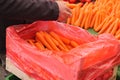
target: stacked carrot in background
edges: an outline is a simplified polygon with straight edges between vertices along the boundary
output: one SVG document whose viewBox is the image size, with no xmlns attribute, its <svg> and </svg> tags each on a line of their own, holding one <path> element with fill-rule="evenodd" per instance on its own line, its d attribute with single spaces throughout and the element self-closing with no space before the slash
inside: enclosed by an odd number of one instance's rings
<svg viewBox="0 0 120 80">
<path fill-rule="evenodd" d="M 40 32 L 36 32 L 35 39 L 28 39 L 27 41 L 32 45 L 36 46 L 38 49 L 43 50 L 47 50 L 62 51 L 66 51 L 64 52 L 68 51 L 73 48 L 77 47 L 78 45 L 75 41 L 71 40 L 68 39 L 64 37 L 57 34 L 58 33 L 53 32 L 39 31 Z"/>
<path fill-rule="evenodd" d="M 120 5 L 120 0 L 97 0 L 94 2 L 85 3 L 84 6 L 82 3 L 72 4 L 67 4 L 67 6 L 69 6 L 72 10 L 72 16 L 73 17 L 69 18 L 68 17 L 67 24 L 69 24 L 73 25 L 78 26 L 85 29 L 92 28 L 97 32 L 100 34 L 103 33 L 109 33 L 113 35 L 118 39 L 120 40 L 120 7 L 119 3 Z"/>
</svg>

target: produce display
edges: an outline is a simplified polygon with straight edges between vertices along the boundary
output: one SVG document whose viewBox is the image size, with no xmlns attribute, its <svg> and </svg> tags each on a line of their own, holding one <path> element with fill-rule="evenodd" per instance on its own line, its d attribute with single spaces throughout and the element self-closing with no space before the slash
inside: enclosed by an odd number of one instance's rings
<svg viewBox="0 0 120 80">
<path fill-rule="evenodd" d="M 88 2 L 90 3 L 86 2 L 84 5 L 83 3 L 71 4 L 67 5 L 72 9 L 72 16 L 73 17 L 69 18 L 68 17 L 67 24 L 75 25 L 73 26 L 78 26 L 82 28 L 87 29 L 92 28 L 100 34 L 103 33 L 109 33 L 113 35 L 118 39 L 120 40 L 120 8 L 119 3 L 120 5 L 120 0 L 97 0 L 94 2 Z"/>
<path fill-rule="evenodd" d="M 38 31 L 40 32 L 36 32 L 36 34 L 35 39 L 29 39 L 28 42 L 32 45 L 36 46 L 38 49 L 43 50 L 48 50 L 63 51 L 69 51 L 69 50 L 78 46 L 79 46 L 78 43 L 74 42 L 76 41 L 70 40 L 68 39 L 55 33 L 56 32 L 49 32 L 49 33 L 45 31 Z"/>
<path fill-rule="evenodd" d="M 120 64 L 120 44 L 118 40 L 120 40 L 120 5 L 119 7 L 120 1 L 118 0 L 96 0 L 92 3 L 91 0 L 64 0 L 70 2 L 65 4 L 72 9 L 72 17 L 68 18 L 67 22 L 66 23 L 62 23 L 55 21 L 37 21 L 31 24 L 21 25 L 15 25 L 7 28 L 6 38 L 7 56 L 13 63 L 16 66 L 21 70 L 25 72 L 28 75 L 36 80 L 110 80 L 114 73 L 114 67 Z M 88 32 L 91 28 L 97 35 L 93 35 Z M 103 33 L 111 33 L 109 34 L 101 34 Z"/>
</svg>

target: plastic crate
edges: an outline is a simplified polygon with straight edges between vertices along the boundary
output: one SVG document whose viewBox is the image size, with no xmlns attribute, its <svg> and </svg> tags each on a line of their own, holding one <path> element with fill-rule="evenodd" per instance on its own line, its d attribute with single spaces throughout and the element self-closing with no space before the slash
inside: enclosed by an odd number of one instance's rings
<svg viewBox="0 0 120 80">
<path fill-rule="evenodd" d="M 12 74 L 11 74 L 4 79 L 6 80 L 22 80 L 20 79 L 14 75 Z"/>
</svg>

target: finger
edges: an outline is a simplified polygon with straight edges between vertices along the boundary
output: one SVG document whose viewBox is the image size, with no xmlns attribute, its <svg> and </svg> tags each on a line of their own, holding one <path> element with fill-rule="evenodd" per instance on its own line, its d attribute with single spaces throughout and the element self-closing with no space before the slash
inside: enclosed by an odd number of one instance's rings
<svg viewBox="0 0 120 80">
<path fill-rule="evenodd" d="M 66 6 L 66 10 L 70 13 L 72 13 L 71 9 L 67 7 Z"/>
<path fill-rule="evenodd" d="M 69 16 L 69 17 L 72 16 L 72 12 L 68 10 L 65 10 L 65 14 Z"/>
</svg>

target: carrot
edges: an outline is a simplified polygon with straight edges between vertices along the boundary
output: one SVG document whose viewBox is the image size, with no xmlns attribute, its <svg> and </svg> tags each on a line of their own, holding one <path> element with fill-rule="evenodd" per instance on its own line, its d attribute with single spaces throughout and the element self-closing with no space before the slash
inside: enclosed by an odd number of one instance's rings
<svg viewBox="0 0 120 80">
<path fill-rule="evenodd" d="M 109 21 L 110 17 L 106 17 L 104 20 L 98 27 L 94 28 L 96 30 L 94 31 L 99 31 L 101 29 L 103 28 L 101 27 L 105 25 L 103 24 L 105 24 Z"/>
<path fill-rule="evenodd" d="M 89 13 L 88 18 L 86 21 L 85 29 L 88 29 L 89 27 L 92 28 L 90 25 L 93 17 L 94 16 L 93 13 L 93 6 L 94 8 L 93 3 L 91 3 L 89 10 L 89 11 L 88 15 Z"/>
<path fill-rule="evenodd" d="M 33 46 L 34 46 L 35 40 L 33 39 L 28 39 L 27 42 L 31 44 Z"/>
<path fill-rule="evenodd" d="M 73 47 L 71 45 L 67 45 L 67 47 L 70 51 Z"/>
<path fill-rule="evenodd" d="M 76 7 L 78 5 L 70 3 L 69 3 L 65 4 L 70 8 L 72 9 Z"/>
<path fill-rule="evenodd" d="M 89 24 L 91 23 L 89 23 L 91 12 L 89 12 L 88 11 L 87 16 L 84 27 L 86 29 L 87 29 L 91 26 Z"/>
<path fill-rule="evenodd" d="M 75 9 L 75 20 L 74 25 L 77 20 L 79 16 L 80 12 L 80 7 L 81 7 L 78 3 Z"/>
<path fill-rule="evenodd" d="M 111 24 L 114 20 L 114 17 L 112 17 L 108 22 L 103 25 L 101 30 L 98 32 L 101 33 L 105 32 L 105 31 Z"/>
<path fill-rule="evenodd" d="M 74 47 L 76 47 L 80 45 L 75 42 L 76 41 L 71 41 L 70 44 Z"/>
<path fill-rule="evenodd" d="M 71 24 L 71 18 L 68 18 L 67 20 L 67 24 Z"/>
<path fill-rule="evenodd" d="M 59 42 L 50 35 L 52 40 L 57 47 L 59 44 Z"/>
<path fill-rule="evenodd" d="M 69 49 L 65 49 L 60 43 L 58 47 L 61 51 L 65 51 L 65 52 L 69 51 Z"/>
<path fill-rule="evenodd" d="M 119 39 L 120 41 L 120 33 L 116 35 L 115 34 L 115 38 Z"/>
<path fill-rule="evenodd" d="M 60 39 L 66 44 L 70 44 L 70 40 L 61 36 L 60 35 Z"/>
<path fill-rule="evenodd" d="M 118 35 L 120 32 L 120 28 L 119 28 L 116 33 L 115 35 Z"/>
<path fill-rule="evenodd" d="M 115 24 L 111 32 L 111 34 L 115 35 L 113 34 L 115 34 L 117 29 L 119 28 L 118 24 L 119 22 L 119 18 L 117 18 L 115 22 Z"/>
<path fill-rule="evenodd" d="M 73 24 L 76 26 L 80 26 L 81 22 L 83 18 L 83 9 L 80 9 L 79 16 L 75 23 Z"/>
<path fill-rule="evenodd" d="M 106 33 L 110 33 L 113 28 L 114 24 L 115 26 L 115 22 L 116 21 L 112 22 L 110 26 L 109 26 L 105 32 Z"/>
<path fill-rule="evenodd" d="M 71 22 L 72 26 L 75 22 L 75 18 L 76 14 L 75 11 L 75 7 L 72 11 L 72 15 Z"/>
<path fill-rule="evenodd" d="M 93 17 L 91 21 L 90 27 L 93 27 L 96 19 L 96 14 L 97 10 L 94 9 L 93 12 L 93 16 L 92 14 Z"/>
<path fill-rule="evenodd" d="M 44 33 L 41 31 L 36 33 L 36 37 L 41 41 L 41 43 L 45 45 L 46 47 L 47 48 L 51 50 L 54 50 L 52 48 L 45 39 L 44 37 Z"/>
<path fill-rule="evenodd" d="M 57 40 L 60 44 L 59 47 L 61 45 L 65 50 L 66 48 L 66 52 L 68 49 L 65 45 L 60 38 L 56 33 L 51 31 L 50 34 L 53 38 Z"/>
<path fill-rule="evenodd" d="M 49 44 L 49 46 L 50 44 L 52 48 L 57 51 L 60 51 L 57 47 L 52 40 L 51 36 L 46 32 L 44 32 L 44 35 L 46 40 Z"/>
<path fill-rule="evenodd" d="M 96 29 L 98 27 L 99 23 L 98 24 L 99 20 L 99 13 L 100 15 L 99 11 L 96 13 L 96 17 L 94 25 L 94 29 Z"/>
<path fill-rule="evenodd" d="M 88 11 L 87 9 L 88 3 L 87 1 L 82 8 L 83 12 L 83 14 L 82 19 L 84 20 L 81 20 L 80 28 L 81 26 L 83 28 L 85 26 L 85 22 L 87 18 L 88 14 L 87 15 Z"/>
<path fill-rule="evenodd" d="M 87 12 L 84 12 L 83 20 L 82 21 L 80 25 L 82 28 L 85 26 L 85 22 L 88 16 Z"/>
<path fill-rule="evenodd" d="M 89 11 L 88 14 L 88 18 L 86 20 L 85 25 L 85 29 L 88 29 L 90 26 L 90 22 L 92 18 L 92 11 Z M 91 9 L 90 8 L 90 10 L 91 10 Z"/>
<path fill-rule="evenodd" d="M 44 45 L 41 44 L 43 43 L 37 42 L 36 41 L 35 45 L 38 49 L 42 50 L 46 50 L 45 49 Z"/>
</svg>

